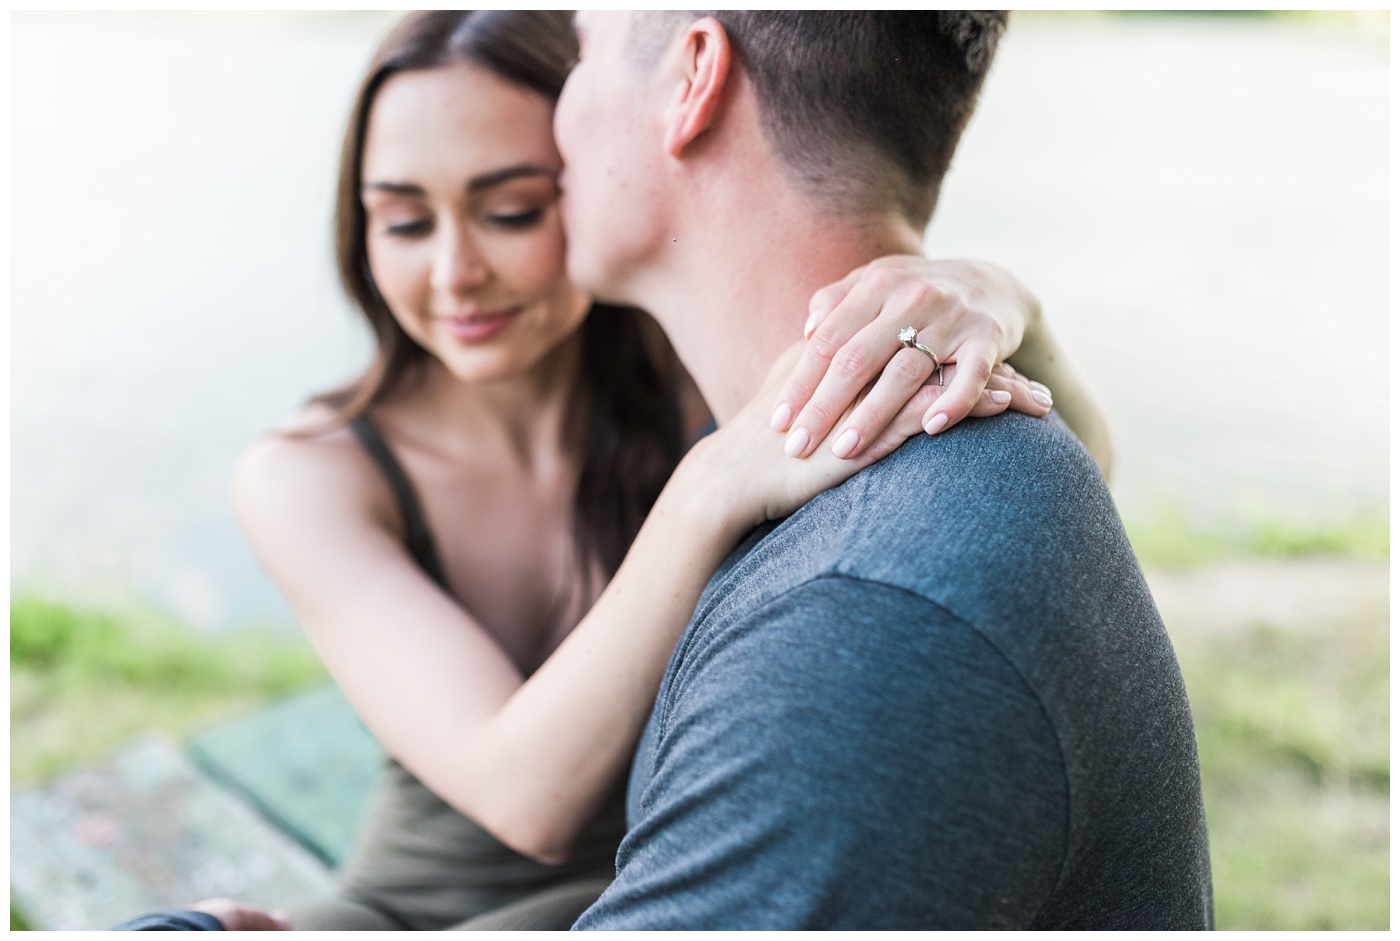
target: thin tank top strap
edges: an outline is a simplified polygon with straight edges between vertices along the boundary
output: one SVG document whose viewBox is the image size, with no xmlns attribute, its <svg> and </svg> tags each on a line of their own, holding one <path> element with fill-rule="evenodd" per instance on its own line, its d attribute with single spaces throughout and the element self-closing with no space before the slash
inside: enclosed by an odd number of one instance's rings
<svg viewBox="0 0 1400 941">
<path fill-rule="evenodd" d="M 400 511 L 405 532 L 405 546 L 410 555 L 425 573 L 443 589 L 448 590 L 439 556 L 415 489 L 403 468 L 377 429 L 365 415 L 359 415 L 349 423 L 350 429 L 384 476 L 394 495 Z"/>
</svg>

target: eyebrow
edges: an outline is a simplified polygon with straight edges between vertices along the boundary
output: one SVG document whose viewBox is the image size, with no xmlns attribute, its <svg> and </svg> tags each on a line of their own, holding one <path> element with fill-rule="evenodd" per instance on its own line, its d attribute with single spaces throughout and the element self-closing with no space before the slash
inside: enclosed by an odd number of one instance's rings
<svg viewBox="0 0 1400 941">
<path fill-rule="evenodd" d="M 520 164 L 472 177 L 468 182 L 467 186 L 468 192 L 492 187 L 513 179 L 524 177 L 545 176 L 552 179 L 557 176 L 557 172 L 547 168 L 531 164 Z"/>
<path fill-rule="evenodd" d="M 510 180 L 525 177 L 543 176 L 553 178 L 557 175 L 553 170 L 533 164 L 519 164 L 475 176 L 468 180 L 466 188 L 469 193 L 494 187 Z M 426 195 L 425 190 L 417 184 L 386 181 L 377 181 L 364 184 L 361 191 L 376 191 L 413 197 L 422 197 Z"/>
<path fill-rule="evenodd" d="M 361 188 L 362 192 L 374 191 L 385 192 L 396 195 L 400 195 L 420 197 L 425 195 L 425 191 L 420 187 L 414 184 L 409 184 L 389 182 L 364 183 Z"/>
</svg>

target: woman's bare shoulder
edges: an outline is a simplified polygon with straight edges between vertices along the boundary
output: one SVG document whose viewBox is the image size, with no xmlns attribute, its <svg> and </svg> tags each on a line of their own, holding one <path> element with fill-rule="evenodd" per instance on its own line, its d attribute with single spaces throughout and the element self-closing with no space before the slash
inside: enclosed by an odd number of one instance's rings
<svg viewBox="0 0 1400 941">
<path fill-rule="evenodd" d="M 241 456 L 234 474 L 234 500 L 241 513 L 264 507 L 278 507 L 311 501 L 324 507 L 328 501 L 349 511 L 379 516 L 386 490 L 377 472 L 345 422 L 337 421 L 331 408 L 313 403 L 249 446 Z"/>
</svg>

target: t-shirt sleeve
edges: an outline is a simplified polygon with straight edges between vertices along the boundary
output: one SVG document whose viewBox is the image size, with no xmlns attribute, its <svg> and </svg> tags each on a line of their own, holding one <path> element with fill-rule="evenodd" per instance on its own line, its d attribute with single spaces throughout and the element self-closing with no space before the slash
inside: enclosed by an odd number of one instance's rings
<svg viewBox="0 0 1400 941">
<path fill-rule="evenodd" d="M 1041 704 L 1016 670 L 975 630 L 939 606 L 897 588 L 830 575 L 801 586 L 753 611 L 689 633 L 658 705 L 659 734 L 641 794 L 640 814 L 620 848 L 618 878 L 575 926 L 582 929 L 909 929 L 1026 926 L 1060 877 L 1068 828 L 1068 795 L 1059 745 Z"/>
<path fill-rule="evenodd" d="M 181 931 L 225 931 L 223 924 L 215 917 L 206 913 L 189 910 L 173 910 L 171 911 L 143 915 L 125 922 L 111 929 L 113 931 L 147 931 L 158 930 Z"/>
</svg>

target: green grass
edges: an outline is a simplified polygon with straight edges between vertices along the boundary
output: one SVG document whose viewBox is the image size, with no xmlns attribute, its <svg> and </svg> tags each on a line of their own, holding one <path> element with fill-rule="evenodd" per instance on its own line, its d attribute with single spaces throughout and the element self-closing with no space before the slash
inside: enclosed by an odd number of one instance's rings
<svg viewBox="0 0 1400 941">
<path fill-rule="evenodd" d="M 1292 558 L 1323 555 L 1362 559 L 1384 559 L 1389 557 L 1389 510 L 1375 510 L 1325 522 L 1297 522 L 1274 517 L 1250 516 L 1205 521 L 1194 519 L 1181 508 L 1163 506 L 1156 511 L 1128 519 L 1125 525 L 1135 552 L 1144 566 L 1177 569 L 1194 568 L 1240 558 Z"/>
<path fill-rule="evenodd" d="M 1176 642 L 1196 721 L 1209 826 L 1218 927 L 1233 929 L 1383 929 L 1389 926 L 1389 657 L 1386 611 L 1356 623 L 1341 633 L 1308 634 L 1264 624 L 1238 635 Z"/>
<path fill-rule="evenodd" d="M 1383 608 L 1359 617 L 1339 630 L 1309 630 L 1308 625 L 1259 624 L 1215 636 L 1187 630 L 1174 637 L 1196 721 L 1210 834 L 1218 927 L 1234 929 L 1383 929 L 1389 926 L 1389 611 Z M 1129 536 L 1144 567 L 1194 569 L 1236 560 L 1326 557 L 1372 563 L 1389 559 L 1389 514 L 1384 508 L 1322 523 L 1300 523 L 1262 516 L 1201 521 L 1176 508 L 1166 507 L 1127 522 Z"/>
<path fill-rule="evenodd" d="M 315 653 L 300 636 L 284 630 L 248 629 L 215 636 L 201 635 L 152 610 L 135 606 L 120 610 L 100 610 L 20 595 L 10 607 L 11 681 L 11 788 L 44 781 L 72 764 L 93 759 L 148 728 L 162 730 L 180 741 L 198 729 L 326 678 Z"/>
</svg>

